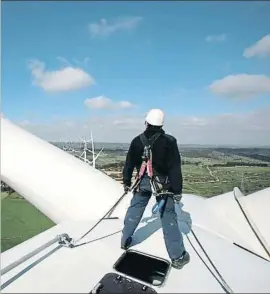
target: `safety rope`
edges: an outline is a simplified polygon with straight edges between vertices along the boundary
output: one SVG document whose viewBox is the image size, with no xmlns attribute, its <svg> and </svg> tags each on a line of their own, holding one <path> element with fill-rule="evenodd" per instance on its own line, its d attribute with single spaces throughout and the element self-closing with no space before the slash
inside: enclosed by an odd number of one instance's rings
<svg viewBox="0 0 270 294">
<path fill-rule="evenodd" d="M 217 274 L 223 283 L 223 287 L 225 288 L 227 293 L 234 293 L 233 291 L 227 283 L 217 268 L 214 264 L 204 248 L 204 247 L 201 243 L 193 230 L 191 228 L 191 232 L 198 244 L 202 250 L 212 266 L 215 270 Z M 192 243 L 191 242 L 188 236 L 187 237 L 188 239 L 190 243 Z M 201 258 L 197 251 L 195 249 L 195 251 L 199 256 Z M 193 250 L 194 248 L 192 244 Z M 213 274 L 211 270 L 210 272 Z M 207 268 L 209 269 L 208 265 Z"/>
<path fill-rule="evenodd" d="M 262 240 L 262 236 L 260 239 L 260 237 L 256 231 L 255 226 L 256 225 L 252 225 L 251 221 L 249 219 L 247 214 L 242 206 L 235 193 L 235 191 L 233 191 L 234 197 L 244 217 L 248 224 L 258 241 L 261 245 L 268 256 L 270 259 L 270 253 L 269 251 Z"/>
<path fill-rule="evenodd" d="M 139 184 L 141 180 L 141 178 L 137 178 L 132 187 L 122 195 L 121 196 L 113 206 L 107 211 L 105 215 L 101 218 L 84 234 L 78 239 L 76 240 L 71 240 L 68 247 L 72 248 L 76 246 L 74 245 L 77 243 L 87 235 L 95 228 L 109 215 L 111 215 L 111 214 L 117 206 L 127 194 L 129 192 L 131 192 L 135 190 Z M 159 197 L 159 195 L 163 194 L 167 194 L 165 193 L 158 193 L 156 192 L 154 196 Z M 168 194 L 175 195 L 172 193 L 166 192 Z M 159 210 L 160 209 L 163 207 L 159 206 Z M 163 205 L 161 206 L 164 206 L 164 203 L 162 203 Z M 154 207 L 153 208 L 154 210 Z"/>
<path fill-rule="evenodd" d="M 203 258 L 201 256 L 191 241 L 188 235 L 186 236 L 189 242 L 193 249 L 204 264 L 212 275 L 220 285 L 222 288 L 226 293 L 230 293 L 222 283 L 211 269 L 207 264 Z"/>
<path fill-rule="evenodd" d="M 107 216 L 109 214 L 113 211 L 122 200 L 127 194 L 128 192 L 132 192 L 137 187 L 139 183 L 139 179 L 137 179 L 134 183 L 132 187 L 127 190 L 129 191 L 125 191 L 112 207 L 107 211 L 105 215 L 96 222 L 88 231 L 79 238 L 76 240 L 72 240 L 69 245 L 70 249 L 71 248 L 75 247 L 76 243 L 77 243 L 97 227 Z"/>
<path fill-rule="evenodd" d="M 141 179 L 138 178 L 134 183 L 132 187 L 127 191 L 126 190 L 123 194 L 102 218 L 101 218 L 84 234 L 78 239 L 76 241 L 70 240 L 69 243 L 68 247 L 72 248 L 76 246 L 76 242 L 77 243 L 92 231 L 105 219 L 108 214 L 112 212 L 127 194 L 129 192 L 133 191 L 138 185 Z M 207 258 L 217 273 L 223 283 L 222 287 L 226 292 L 227 293 L 234 293 L 230 287 L 226 282 L 219 271 L 218 270 L 205 250 L 203 246 L 192 229 L 191 230 L 192 234 L 204 253 Z M 201 257 L 191 242 L 188 236 L 187 237 L 191 245 L 200 258 L 202 259 Z M 221 283 L 216 277 L 204 261 L 204 263 L 208 269 L 217 280 L 220 285 Z"/>
</svg>

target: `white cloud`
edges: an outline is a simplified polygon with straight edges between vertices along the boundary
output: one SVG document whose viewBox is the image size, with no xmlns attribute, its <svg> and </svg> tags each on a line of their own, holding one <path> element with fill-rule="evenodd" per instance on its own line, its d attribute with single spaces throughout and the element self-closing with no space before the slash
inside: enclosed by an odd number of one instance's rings
<svg viewBox="0 0 270 294">
<path fill-rule="evenodd" d="M 142 17 L 122 17 L 114 20 L 110 20 L 110 21 L 104 18 L 99 21 L 100 22 L 94 23 L 90 23 L 88 26 L 90 33 L 93 37 L 100 36 L 108 36 L 118 31 L 123 30 L 129 30 L 135 28 L 139 23 L 142 19 Z"/>
<path fill-rule="evenodd" d="M 89 86 L 94 84 L 94 79 L 86 72 L 79 68 L 76 68 L 71 66 L 67 66 L 58 70 L 50 71 L 45 71 L 45 63 L 37 60 L 33 60 L 29 62 L 29 66 L 33 79 L 33 84 L 41 88 L 47 92 L 58 92 L 69 91 L 78 89 Z M 65 60 L 59 58 L 63 61 Z"/>
<path fill-rule="evenodd" d="M 268 34 L 251 46 L 245 49 L 243 55 L 244 57 L 249 58 L 257 56 L 258 57 L 265 57 L 269 55 L 270 57 L 270 34 Z"/>
<path fill-rule="evenodd" d="M 214 94 L 231 98 L 249 99 L 261 94 L 270 93 L 270 77 L 263 75 L 257 75 L 239 74 L 237 75 L 229 75 L 224 78 L 219 80 L 215 80 L 209 87 L 209 88 Z"/>
<path fill-rule="evenodd" d="M 122 101 L 116 102 L 104 96 L 98 96 L 98 97 L 86 99 L 84 102 L 84 103 L 88 108 L 95 109 L 108 109 L 112 110 L 121 109 L 126 109 L 134 107 L 134 106 L 131 102 L 127 101 Z"/>
<path fill-rule="evenodd" d="M 134 106 L 131 102 L 127 101 L 120 101 L 118 104 L 119 107 L 125 109 L 134 107 Z"/>
<path fill-rule="evenodd" d="M 206 42 L 219 42 L 226 41 L 227 39 L 227 38 L 226 34 L 220 34 L 218 35 L 208 35 L 205 39 Z"/>
<path fill-rule="evenodd" d="M 165 123 L 164 129 L 177 138 L 179 144 L 213 144 L 218 145 L 222 144 L 245 145 L 270 145 L 270 108 L 267 109 L 254 111 L 249 113 L 226 113 L 218 115 L 206 116 L 166 116 Z M 126 115 L 120 115 L 112 114 L 109 116 L 92 116 L 87 119 L 73 120 L 63 118 L 44 123 L 35 123 L 24 125 L 24 128 L 45 139 L 55 141 L 62 139 L 69 140 L 77 140 L 78 137 L 89 137 L 92 130 L 96 142 L 130 142 L 134 137 L 144 130 L 144 116 Z"/>
</svg>

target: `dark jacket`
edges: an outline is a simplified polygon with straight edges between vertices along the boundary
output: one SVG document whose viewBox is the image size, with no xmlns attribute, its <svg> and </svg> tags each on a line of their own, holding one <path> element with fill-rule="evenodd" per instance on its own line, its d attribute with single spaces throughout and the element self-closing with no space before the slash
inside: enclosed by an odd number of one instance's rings
<svg viewBox="0 0 270 294">
<path fill-rule="evenodd" d="M 182 194 L 182 184 L 181 159 L 177 145 L 177 141 L 174 137 L 167 134 L 162 129 L 150 126 L 144 132 L 145 136 L 148 138 L 152 136 L 155 132 L 161 132 L 162 134 L 155 142 L 152 149 L 153 160 L 152 164 L 155 171 L 160 174 L 167 176 L 171 184 L 171 188 L 170 191 L 176 194 Z M 132 174 L 135 167 L 139 172 L 142 162 L 142 157 L 144 148 L 140 138 L 140 136 L 136 136 L 132 141 L 127 154 L 126 159 L 125 165 L 123 171 L 123 184 L 130 186 L 131 184 Z"/>
</svg>

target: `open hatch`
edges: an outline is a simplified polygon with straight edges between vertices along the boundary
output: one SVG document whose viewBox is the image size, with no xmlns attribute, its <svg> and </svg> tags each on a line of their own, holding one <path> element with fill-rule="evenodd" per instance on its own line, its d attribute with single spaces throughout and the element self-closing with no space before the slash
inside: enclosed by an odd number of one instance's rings
<svg viewBox="0 0 270 294">
<path fill-rule="evenodd" d="M 124 252 L 114 265 L 114 269 L 119 272 L 130 276 L 137 279 L 153 285 L 154 286 L 158 286 L 162 285 L 165 279 L 169 269 L 170 265 L 169 261 L 151 255 L 136 251 L 132 250 L 128 250 Z"/>
</svg>

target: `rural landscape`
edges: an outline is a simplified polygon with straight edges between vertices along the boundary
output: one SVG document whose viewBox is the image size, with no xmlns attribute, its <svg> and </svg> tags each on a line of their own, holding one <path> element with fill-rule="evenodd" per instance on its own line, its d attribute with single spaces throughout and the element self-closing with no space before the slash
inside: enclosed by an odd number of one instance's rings
<svg viewBox="0 0 270 294">
<path fill-rule="evenodd" d="M 237 186 L 246 195 L 270 186 L 270 147 L 260 148 L 218 147 L 192 146 L 179 146 L 182 162 L 182 168 L 184 188 L 183 193 L 194 194 L 200 195 L 204 197 L 210 197 L 230 191 Z M 55 224 L 9 187 L 5 183 L 1 182 L 2 221 L 1 240 L 1 244 L 2 252 L 24 241 L 53 226 Z M 114 144 L 103 143 L 96 144 L 95 154 L 100 154 L 94 158 L 89 150 L 92 146 L 79 143 L 59 143 L 52 143 L 67 152 L 90 164 L 95 163 L 95 168 L 99 169 L 117 181 L 122 181 L 122 171 L 129 144 Z"/>
</svg>

